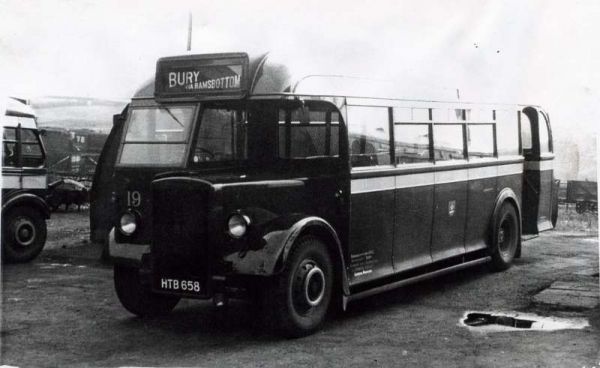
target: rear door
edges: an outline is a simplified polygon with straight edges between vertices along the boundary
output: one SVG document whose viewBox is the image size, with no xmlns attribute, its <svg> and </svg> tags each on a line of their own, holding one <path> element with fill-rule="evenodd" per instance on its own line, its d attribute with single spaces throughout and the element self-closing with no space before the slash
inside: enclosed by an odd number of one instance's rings
<svg viewBox="0 0 600 368">
<path fill-rule="evenodd" d="M 534 107 L 525 107 L 520 114 L 521 140 L 525 163 L 523 186 L 523 234 L 536 234 L 542 231 L 552 229 L 553 178 L 553 161 L 554 157 L 551 131 L 547 115 L 541 110 Z"/>
</svg>

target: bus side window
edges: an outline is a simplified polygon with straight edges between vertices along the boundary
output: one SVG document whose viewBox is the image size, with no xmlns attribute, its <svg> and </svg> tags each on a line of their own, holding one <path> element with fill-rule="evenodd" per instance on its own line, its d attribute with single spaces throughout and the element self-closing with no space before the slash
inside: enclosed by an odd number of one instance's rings
<svg viewBox="0 0 600 368">
<path fill-rule="evenodd" d="M 470 124 L 467 126 L 468 138 L 468 152 L 469 158 L 479 158 L 494 157 L 494 133 L 492 124 Z"/>
<path fill-rule="evenodd" d="M 348 133 L 350 153 L 350 160 L 352 167 L 359 167 L 385 165 L 391 165 L 390 148 L 389 116 L 387 108 L 381 107 L 348 106 L 347 110 L 348 114 Z"/>
<path fill-rule="evenodd" d="M 519 142 L 518 119 L 514 114 L 507 110 L 500 110 L 496 112 L 497 120 L 496 128 L 497 130 L 497 148 L 499 156 L 514 156 L 519 154 Z"/>
<path fill-rule="evenodd" d="M 430 160 L 429 133 L 429 124 L 395 124 L 394 128 L 395 148 L 395 159 L 396 164 L 403 164 L 429 162 Z"/>
<path fill-rule="evenodd" d="M 435 124 L 433 128 L 434 146 L 434 156 L 436 161 L 461 160 L 465 158 L 463 138 L 463 124 Z"/>
<path fill-rule="evenodd" d="M 24 167 L 37 167 L 43 165 L 44 161 L 44 157 L 41 148 L 40 142 L 38 137 L 33 130 L 29 129 L 21 129 L 21 141 L 22 161 Z"/>
<path fill-rule="evenodd" d="M 3 128 L 3 166 L 9 167 L 13 167 L 17 165 L 17 157 L 16 132 L 16 128 Z"/>
<path fill-rule="evenodd" d="M 532 150 L 532 140 L 531 123 L 527 115 L 522 112 L 519 112 L 520 117 L 521 133 L 522 148 L 525 154 L 526 153 Z"/>
</svg>

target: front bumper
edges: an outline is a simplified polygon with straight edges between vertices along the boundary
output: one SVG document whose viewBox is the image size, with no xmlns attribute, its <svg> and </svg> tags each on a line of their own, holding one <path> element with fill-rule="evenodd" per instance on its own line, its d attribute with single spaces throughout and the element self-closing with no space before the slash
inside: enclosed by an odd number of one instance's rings
<svg viewBox="0 0 600 368">
<path fill-rule="evenodd" d="M 150 245 L 148 244 L 117 243 L 115 239 L 115 230 L 116 229 L 112 228 L 109 234 L 109 255 L 112 260 L 118 262 L 123 262 L 141 264 L 142 256 L 145 254 L 150 253 Z"/>
</svg>

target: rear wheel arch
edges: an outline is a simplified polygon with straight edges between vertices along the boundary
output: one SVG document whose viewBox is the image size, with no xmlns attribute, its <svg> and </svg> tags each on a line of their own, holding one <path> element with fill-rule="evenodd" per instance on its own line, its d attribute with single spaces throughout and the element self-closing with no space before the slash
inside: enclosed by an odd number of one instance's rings
<svg viewBox="0 0 600 368">
<path fill-rule="evenodd" d="M 512 189 L 508 188 L 504 188 L 499 194 L 497 198 L 492 217 L 491 217 L 489 226 L 490 232 L 489 242 L 492 247 L 496 236 L 496 225 L 500 211 L 504 204 L 510 204 L 514 209 L 517 216 L 518 233 L 517 248 L 515 258 L 520 258 L 521 254 L 522 215 L 521 208 L 519 203 L 519 199 Z"/>
</svg>

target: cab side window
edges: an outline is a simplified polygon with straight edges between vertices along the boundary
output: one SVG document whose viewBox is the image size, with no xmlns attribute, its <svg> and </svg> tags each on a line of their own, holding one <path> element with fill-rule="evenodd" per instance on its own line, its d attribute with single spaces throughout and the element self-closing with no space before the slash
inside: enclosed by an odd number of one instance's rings
<svg viewBox="0 0 600 368">
<path fill-rule="evenodd" d="M 17 166 L 17 147 L 16 128 L 3 128 L 3 166 L 8 167 L 13 167 Z"/>
<path fill-rule="evenodd" d="M 307 103 L 305 107 L 301 108 L 287 109 L 280 109 L 279 114 L 278 134 L 279 136 L 279 157 L 292 159 L 324 157 L 339 157 L 339 151 L 340 119 L 338 112 L 333 110 L 331 106 L 327 105 Z"/>
<path fill-rule="evenodd" d="M 391 165 L 390 144 L 389 117 L 388 108 L 380 107 L 348 106 L 347 110 L 348 114 L 348 132 L 350 160 L 352 167 L 359 167 Z"/>
</svg>

